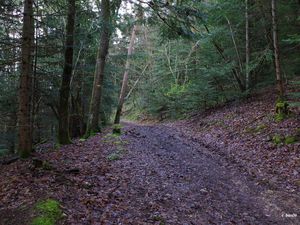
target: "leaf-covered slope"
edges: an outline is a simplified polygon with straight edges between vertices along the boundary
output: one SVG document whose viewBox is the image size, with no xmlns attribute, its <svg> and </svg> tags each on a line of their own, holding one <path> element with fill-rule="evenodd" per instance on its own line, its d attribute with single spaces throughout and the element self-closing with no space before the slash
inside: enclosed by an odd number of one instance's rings
<svg viewBox="0 0 300 225">
<path fill-rule="evenodd" d="M 172 124 L 170 125 L 181 128 L 188 136 L 193 137 L 207 146 L 212 150 L 229 158 L 234 162 L 240 164 L 247 172 L 260 180 L 260 182 L 269 184 L 276 187 L 279 186 L 290 191 L 299 190 L 300 184 L 300 125 L 299 110 L 294 107 L 290 117 L 280 122 L 276 122 L 274 118 L 275 112 L 275 105 L 276 95 L 272 92 L 266 91 L 259 94 L 255 95 L 243 102 L 234 102 L 224 107 L 207 111 L 207 112 L 196 115 L 189 119 Z"/>
</svg>

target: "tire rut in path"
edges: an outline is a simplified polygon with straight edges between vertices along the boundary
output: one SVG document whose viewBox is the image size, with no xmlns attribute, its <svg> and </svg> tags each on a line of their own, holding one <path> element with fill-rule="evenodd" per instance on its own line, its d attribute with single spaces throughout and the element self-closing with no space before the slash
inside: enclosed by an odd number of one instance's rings
<svg viewBox="0 0 300 225">
<path fill-rule="evenodd" d="M 124 138 L 128 140 L 127 152 L 122 160 L 113 162 L 114 172 L 122 174 L 127 180 L 126 186 L 120 188 L 119 193 L 124 192 L 124 201 L 116 204 L 124 204 L 115 208 L 126 208 L 126 212 L 117 212 L 110 218 L 111 224 L 172 224 L 176 225 L 203 224 L 295 224 L 295 220 L 281 217 L 280 209 L 271 209 L 261 194 L 265 189 L 257 185 L 246 176 L 233 167 L 229 168 L 222 158 L 212 154 L 207 149 L 196 142 L 183 138 L 181 133 L 163 125 L 149 126 L 142 125 L 126 124 Z"/>
</svg>

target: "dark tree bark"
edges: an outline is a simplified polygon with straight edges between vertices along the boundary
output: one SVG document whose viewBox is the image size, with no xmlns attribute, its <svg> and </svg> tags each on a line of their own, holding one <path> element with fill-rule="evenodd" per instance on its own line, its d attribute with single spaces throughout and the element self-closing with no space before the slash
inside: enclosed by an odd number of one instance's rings
<svg viewBox="0 0 300 225">
<path fill-rule="evenodd" d="M 59 116 L 59 123 L 58 140 L 60 144 L 70 144 L 71 142 L 69 135 L 69 105 L 70 87 L 70 83 L 72 75 L 73 57 L 74 39 L 74 35 L 75 17 L 76 11 L 75 0 L 68 0 L 68 13 L 66 29 L 65 57 L 64 70 L 63 69 L 62 81 L 60 91 L 59 106 L 58 110 Z"/>
<path fill-rule="evenodd" d="M 33 0 L 25 0 L 24 3 L 23 30 L 22 28 L 22 42 L 21 69 L 20 82 L 19 97 L 18 120 L 18 152 L 21 157 L 27 157 L 31 154 L 32 150 L 32 143 L 31 116 L 31 108 L 30 104 L 31 100 L 32 76 L 32 65 L 34 41 L 34 31 L 33 8 Z"/>
<path fill-rule="evenodd" d="M 275 61 L 275 68 L 277 84 L 278 94 L 279 92 L 279 98 L 282 99 L 284 94 L 284 90 L 281 72 L 280 64 L 279 51 L 278 36 L 277 19 L 277 15 L 276 0 L 272 0 L 271 2 L 272 10 L 272 22 L 273 40 L 274 57 Z"/>
<path fill-rule="evenodd" d="M 136 25 L 134 25 L 131 36 L 131 38 L 128 49 L 127 62 L 126 60 L 125 71 L 123 77 L 122 85 L 118 104 L 114 122 L 115 124 L 119 124 L 120 123 L 120 119 L 123 106 L 127 89 L 128 83 L 128 76 L 130 64 L 130 58 L 132 54 L 135 37 L 136 29 L 137 29 Z"/>
<path fill-rule="evenodd" d="M 102 93 L 104 77 L 104 73 L 107 55 L 108 55 L 109 44 L 111 31 L 110 30 L 111 23 L 110 22 L 110 0 L 101 0 L 101 11 L 102 15 L 101 16 L 103 25 L 101 34 L 100 41 L 97 58 L 93 85 L 92 96 L 90 101 L 90 105 L 88 119 L 87 127 L 86 136 L 90 136 L 92 133 L 100 131 L 99 120 L 99 114 L 100 110 Z"/>
</svg>

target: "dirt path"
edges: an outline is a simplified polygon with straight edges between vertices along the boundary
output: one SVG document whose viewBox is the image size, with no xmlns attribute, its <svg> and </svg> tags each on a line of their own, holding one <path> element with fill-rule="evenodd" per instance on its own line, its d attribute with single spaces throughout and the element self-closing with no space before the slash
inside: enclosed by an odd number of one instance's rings
<svg viewBox="0 0 300 225">
<path fill-rule="evenodd" d="M 297 224 L 299 218 L 291 218 L 281 217 L 285 213 L 294 213 L 298 209 L 289 208 L 284 211 L 279 202 L 267 196 L 272 191 L 258 185 L 229 163 L 217 156 L 212 154 L 204 147 L 194 141 L 186 139 L 184 135 L 173 129 L 162 125 L 151 126 L 130 124 L 126 124 L 124 139 L 130 141 L 126 147 L 127 152 L 121 160 L 112 162 L 113 173 L 118 174 L 128 181 L 116 190 L 116 197 L 124 200 L 110 204 L 107 208 L 114 209 L 114 213 L 107 216 L 108 224 L 176 224 L 180 225 L 197 224 Z M 126 213 L 121 209 L 126 208 Z"/>
<path fill-rule="evenodd" d="M 71 145 L 64 146 L 54 151 L 50 149 L 35 155 L 52 166 L 47 169 L 33 168 L 32 159 L 20 160 L 9 165 L 0 165 L 0 225 L 20 225 L 29 224 L 34 214 L 34 206 L 36 202 L 49 198 L 59 201 L 62 206 L 64 217 L 60 224 L 69 225 L 142 225 L 150 224 L 167 225 L 246 224 L 268 225 L 299 224 L 300 208 L 300 200 L 296 193 L 287 193 L 259 185 L 236 165 L 217 155 L 199 143 L 195 138 L 188 136 L 176 129 L 163 125 L 142 125 L 126 123 L 121 136 L 112 136 L 110 129 L 85 141 L 77 140 Z M 75 168 L 79 172 L 73 173 L 67 172 Z"/>
</svg>

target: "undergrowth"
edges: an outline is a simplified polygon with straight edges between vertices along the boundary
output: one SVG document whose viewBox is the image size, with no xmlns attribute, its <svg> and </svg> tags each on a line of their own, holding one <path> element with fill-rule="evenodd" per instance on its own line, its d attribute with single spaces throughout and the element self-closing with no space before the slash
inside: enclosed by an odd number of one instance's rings
<svg viewBox="0 0 300 225">
<path fill-rule="evenodd" d="M 54 225 L 61 219 L 63 214 L 58 201 L 52 199 L 48 199 L 37 203 L 35 209 L 38 213 L 38 217 L 34 218 L 31 225 Z"/>
</svg>

